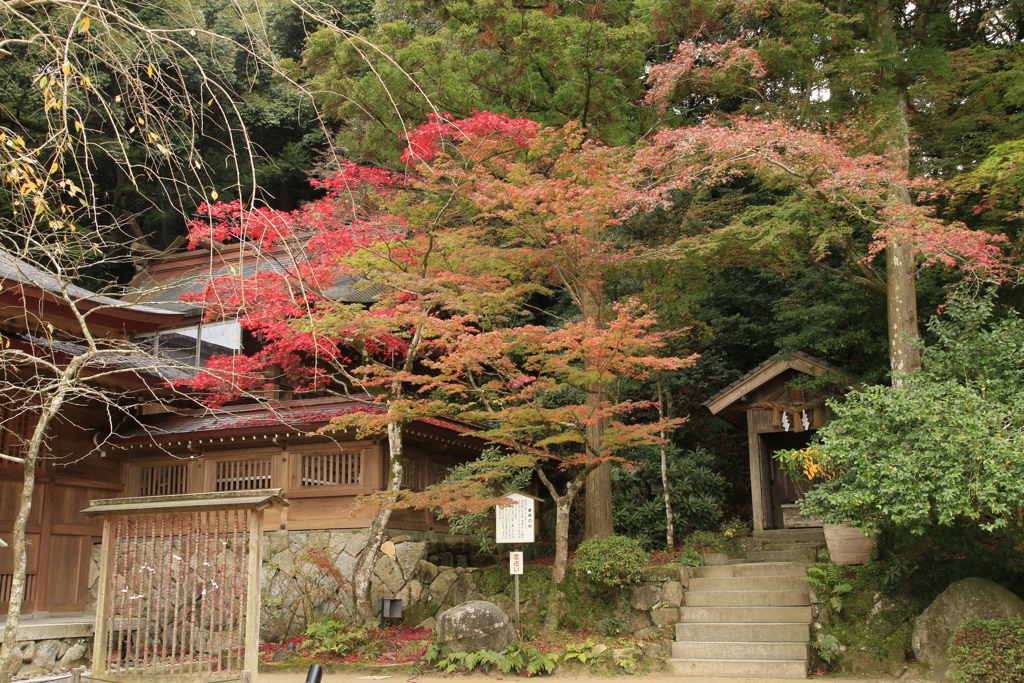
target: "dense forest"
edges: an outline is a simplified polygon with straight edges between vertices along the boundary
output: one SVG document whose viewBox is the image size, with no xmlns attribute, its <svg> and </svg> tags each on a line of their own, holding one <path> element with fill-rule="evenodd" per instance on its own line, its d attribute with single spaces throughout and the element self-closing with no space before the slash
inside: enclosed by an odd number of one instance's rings
<svg viewBox="0 0 1024 683">
<path fill-rule="evenodd" d="M 941 405 L 946 413 L 977 416 L 960 427 L 984 443 L 999 420 L 1015 415 L 1021 368 L 1019 354 L 994 352 L 993 345 L 1017 346 L 1024 214 L 1024 11 L 1015 0 L 598 0 L 586 2 L 523 0 L 166 0 L 158 2 L 4 0 L 0 26 L 0 123 L 5 181 L 0 187 L 4 247 L 22 244 L 25 224 L 46 223 L 37 246 L 72 256 L 123 255 L 108 269 L 82 269 L 82 284 L 130 280 L 138 263 L 184 246 L 190 228 L 229 204 L 289 216 L 325 201 L 347 201 L 334 180 L 353 169 L 415 179 L 345 215 L 350 224 L 402 208 L 410 228 L 476 226 L 492 249 L 530 249 L 552 267 L 500 273 L 529 281 L 516 325 L 610 324 L 614 305 L 633 298 L 655 313 L 665 356 L 691 361 L 621 377 L 600 392 L 588 384 L 551 389 L 646 403 L 637 421 L 667 418 L 676 535 L 750 515 L 746 435 L 712 415 L 701 404 L 768 357 L 800 351 L 828 360 L 838 371 L 818 381 L 850 387 L 879 387 L 891 417 L 857 399 L 849 417 L 876 438 L 911 405 Z M 640 443 L 594 471 L 577 535 L 622 532 L 661 546 L 666 536 L 659 447 Z M 909 525 L 926 535 L 936 523 L 997 528 L 1010 519 L 1003 493 L 967 499 L 946 518 L 895 513 L 881 524 Z M 820 502 L 857 519 L 856 482 L 839 476 Z M 909 451 L 893 468 L 949 459 L 937 440 L 934 450 Z M 920 494 L 920 489 L 895 484 L 872 500 Z M 918 396 L 884 394 L 907 384 Z M 833 458 L 845 454 L 838 429 Z M 1020 460 L 1000 447 L 991 457 Z M 508 145 L 480 156 L 497 139 Z M 610 509 L 595 501 L 611 491 Z"/>
</svg>

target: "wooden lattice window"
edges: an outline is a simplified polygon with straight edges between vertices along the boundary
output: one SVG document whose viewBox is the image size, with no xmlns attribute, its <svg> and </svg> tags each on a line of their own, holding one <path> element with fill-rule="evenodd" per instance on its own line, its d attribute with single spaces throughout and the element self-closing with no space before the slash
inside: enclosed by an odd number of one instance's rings
<svg viewBox="0 0 1024 683">
<path fill-rule="evenodd" d="M 303 455 L 301 461 L 301 486 L 306 487 L 339 485 L 358 485 L 362 483 L 362 453 L 333 452 L 328 453 Z"/>
<path fill-rule="evenodd" d="M 35 423 L 35 415 L 25 410 L 3 409 L 0 413 L 0 452 L 18 458 L 22 457 L 31 435 L 32 428 Z"/>
<path fill-rule="evenodd" d="M 419 460 L 412 458 L 406 458 L 404 464 L 402 479 L 402 488 L 417 491 L 423 490 L 420 483 L 420 465 Z"/>
<path fill-rule="evenodd" d="M 13 574 L 0 574 L 0 603 L 9 603 L 11 592 L 13 584 Z M 36 598 L 36 574 L 26 574 L 25 581 L 26 579 L 23 602 L 34 602 Z"/>
<path fill-rule="evenodd" d="M 453 468 L 453 466 L 447 463 L 435 461 L 431 463 L 430 472 L 430 485 L 434 485 L 442 482 L 446 478 Z"/>
<path fill-rule="evenodd" d="M 189 464 L 183 464 L 144 466 L 140 468 L 140 484 L 139 495 L 144 496 L 185 494 L 189 492 Z"/>
<path fill-rule="evenodd" d="M 215 491 L 220 492 L 271 488 L 272 461 L 268 459 L 251 459 L 249 460 L 225 460 L 216 462 L 216 482 Z"/>
</svg>

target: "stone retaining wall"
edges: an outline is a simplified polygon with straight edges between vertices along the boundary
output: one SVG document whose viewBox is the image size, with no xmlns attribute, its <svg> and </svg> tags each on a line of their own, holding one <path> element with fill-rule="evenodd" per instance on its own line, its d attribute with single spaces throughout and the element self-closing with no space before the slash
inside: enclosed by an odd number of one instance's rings
<svg viewBox="0 0 1024 683">
<path fill-rule="evenodd" d="M 276 642 L 302 632 L 307 624 L 333 614 L 345 616 L 352 612 L 348 590 L 339 590 L 339 582 L 346 583 L 351 580 L 357 556 L 367 544 L 366 532 L 338 531 L 276 531 L 266 534 L 264 557 L 263 610 L 261 617 L 261 638 Z M 371 602 L 379 613 L 380 597 L 399 598 L 403 603 L 403 624 L 432 629 L 437 612 L 470 600 L 488 600 L 510 615 L 514 610 L 511 580 L 486 587 L 480 586 L 479 556 L 472 555 L 472 547 L 418 541 L 409 536 L 396 536 L 384 542 L 377 558 L 371 583 Z M 654 635 L 665 625 L 677 622 L 684 592 L 689 580 L 689 569 L 683 565 L 646 567 L 641 584 L 628 591 L 628 604 L 632 610 L 628 630 L 642 636 Z M 542 610 L 544 596 L 525 599 L 521 611 Z"/>
<path fill-rule="evenodd" d="M 14 673 L 19 676 L 25 676 L 50 672 L 56 669 L 69 669 L 76 666 L 87 665 L 91 659 L 93 638 L 87 637 L 19 641 L 16 645 L 17 651 L 16 656 L 20 655 L 21 666 Z"/>
</svg>

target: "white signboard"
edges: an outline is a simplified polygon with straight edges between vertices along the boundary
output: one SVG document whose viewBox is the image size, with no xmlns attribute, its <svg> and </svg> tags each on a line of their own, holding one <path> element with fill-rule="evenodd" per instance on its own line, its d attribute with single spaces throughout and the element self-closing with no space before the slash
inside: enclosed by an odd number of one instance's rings
<svg viewBox="0 0 1024 683">
<path fill-rule="evenodd" d="M 520 551 L 518 552 L 510 552 L 510 575 L 522 575 L 524 566 L 524 553 Z"/>
<path fill-rule="evenodd" d="M 534 526 L 534 507 L 535 501 L 531 497 L 515 493 L 511 493 L 503 497 L 512 500 L 513 504 L 505 506 L 500 505 L 496 506 L 496 543 L 531 543 L 535 541 Z"/>
</svg>

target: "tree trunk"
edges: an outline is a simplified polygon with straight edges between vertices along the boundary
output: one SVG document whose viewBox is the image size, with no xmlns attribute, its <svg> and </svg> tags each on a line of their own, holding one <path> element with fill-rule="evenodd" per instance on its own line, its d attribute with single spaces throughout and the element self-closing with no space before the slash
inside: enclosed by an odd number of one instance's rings
<svg viewBox="0 0 1024 683">
<path fill-rule="evenodd" d="M 602 462 L 586 478 L 586 495 L 584 501 L 585 520 L 584 531 L 584 539 L 603 538 L 614 534 L 611 477 L 611 462 Z M 601 451 L 606 421 L 603 419 L 586 426 L 586 447 L 592 457 L 599 457 Z M 590 387 L 587 393 L 587 404 L 596 407 L 607 401 L 607 391 L 602 387 Z"/>
<path fill-rule="evenodd" d="M 26 540 L 25 530 L 31 511 L 35 480 L 35 467 L 36 457 L 24 459 L 24 479 L 19 506 L 13 529 L 12 549 L 14 557 L 14 564 L 8 611 L 0 654 L 0 683 L 9 683 L 15 673 L 14 667 L 20 663 L 20 657 L 15 656 L 16 633 L 25 591 L 27 563 Z"/>
<path fill-rule="evenodd" d="M 380 506 L 368 531 L 367 543 L 358 558 L 353 574 L 352 586 L 354 606 L 353 616 L 355 623 L 370 623 L 373 618 L 373 607 L 370 601 L 370 583 L 379 550 L 382 545 L 385 531 L 402 485 L 403 461 L 402 423 L 392 422 L 387 425 L 391 476 L 387 490 L 391 493 Z"/>
<path fill-rule="evenodd" d="M 543 629 L 547 631 L 557 629 L 565 600 L 565 596 L 561 587 L 566 575 L 568 559 L 569 520 L 572 504 L 590 471 L 585 470 L 571 480 L 566 487 L 566 493 L 559 495 L 557 489 L 544 472 L 538 468 L 537 474 L 551 495 L 556 505 L 555 554 L 552 570 L 552 581 Z"/>
<path fill-rule="evenodd" d="M 916 372 L 921 367 L 920 340 L 916 294 L 915 260 L 912 247 L 892 239 L 886 249 L 887 310 L 890 363 L 894 386 L 900 386 L 903 376 Z M 909 161 L 910 139 L 908 116 L 907 92 L 898 84 L 893 84 L 890 94 L 892 101 L 891 124 L 886 144 L 886 155 L 909 179 L 910 165 Z M 882 51 L 898 56 L 899 48 L 895 34 L 895 17 L 891 6 L 884 1 L 878 14 L 877 37 Z M 890 184 L 890 194 L 897 204 L 909 206 L 912 200 L 905 181 Z"/>
<path fill-rule="evenodd" d="M 661 472 L 663 488 L 663 499 L 666 515 L 666 543 L 667 551 L 671 553 L 674 549 L 674 518 L 671 500 L 671 492 L 668 478 L 667 455 L 668 444 L 666 440 L 669 436 L 663 429 L 660 434 L 662 441 L 660 445 L 661 465 Z M 659 421 L 663 421 L 666 415 L 665 394 L 662 382 L 662 376 L 660 371 L 657 375 L 658 405 Z"/>
</svg>

